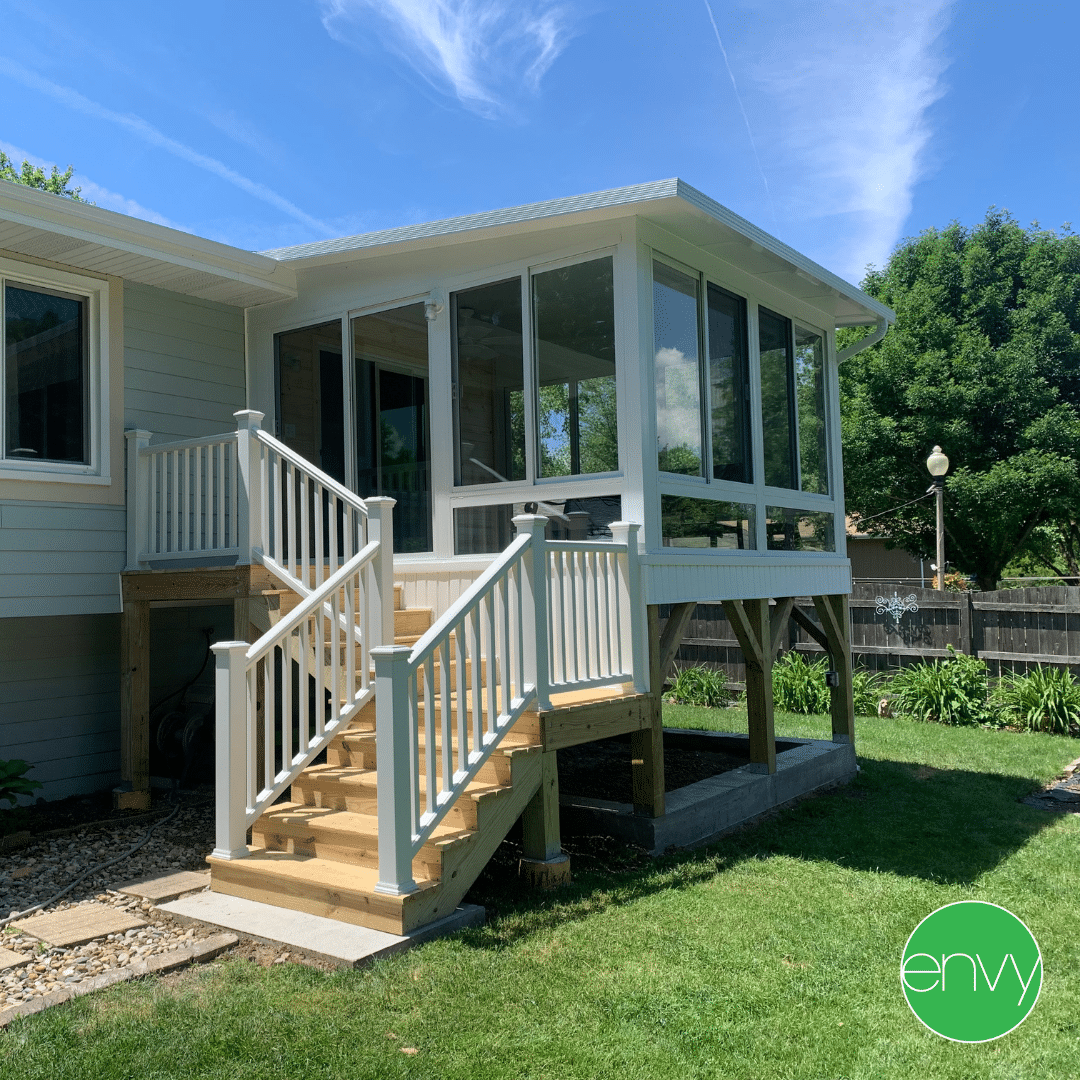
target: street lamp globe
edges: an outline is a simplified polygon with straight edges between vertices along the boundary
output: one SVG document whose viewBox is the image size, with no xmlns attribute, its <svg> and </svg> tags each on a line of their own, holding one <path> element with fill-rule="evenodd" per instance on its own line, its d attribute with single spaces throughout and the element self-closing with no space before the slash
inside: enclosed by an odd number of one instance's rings
<svg viewBox="0 0 1080 1080">
<path fill-rule="evenodd" d="M 940 446 L 935 445 L 930 455 L 926 461 L 927 468 L 932 477 L 937 478 L 943 477 L 947 473 L 949 466 L 949 459 L 942 451 Z"/>
</svg>

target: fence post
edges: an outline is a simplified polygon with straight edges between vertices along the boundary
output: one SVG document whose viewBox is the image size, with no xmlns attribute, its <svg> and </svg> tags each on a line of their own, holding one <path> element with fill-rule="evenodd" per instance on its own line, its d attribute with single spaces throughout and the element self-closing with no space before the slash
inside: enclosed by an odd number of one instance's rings
<svg viewBox="0 0 1080 1080">
<path fill-rule="evenodd" d="M 216 712 L 215 749 L 216 806 L 216 845 L 211 857 L 226 860 L 242 858 L 250 854 L 246 843 L 247 765 L 247 697 L 246 654 L 249 647 L 246 642 L 219 642 L 212 646 L 216 663 L 215 686 Z"/>
<path fill-rule="evenodd" d="M 394 594 L 393 509 L 397 501 L 389 497 L 375 497 L 364 500 L 368 510 L 368 542 L 377 541 L 380 547 L 372 562 L 372 580 L 375 594 L 369 598 L 369 613 L 371 620 L 371 640 L 376 645 L 394 645 Z"/>
<path fill-rule="evenodd" d="M 150 444 L 151 432 L 141 429 L 125 430 L 127 465 L 127 561 L 126 570 L 137 570 L 140 566 L 140 556 L 149 551 L 149 535 L 151 528 L 151 509 L 148 505 L 149 497 L 149 460 L 139 452 Z"/>
<path fill-rule="evenodd" d="M 548 650 L 549 634 L 548 596 L 549 580 L 547 563 L 546 530 L 548 519 L 543 515 L 521 514 L 511 519 L 519 535 L 529 534 L 531 538 L 530 546 L 522 561 L 525 578 L 522 594 L 522 610 L 521 614 L 524 679 L 526 686 L 530 681 L 535 685 L 538 710 L 551 709 L 550 692 L 550 671 Z M 564 617 L 563 634 L 568 629 Z M 508 658 L 499 662 L 510 662 Z"/>
<path fill-rule="evenodd" d="M 252 563 L 252 547 L 262 548 L 260 507 L 259 500 L 260 472 L 257 439 L 252 436 L 259 429 L 265 413 L 244 409 L 233 414 L 237 422 L 237 505 L 234 509 L 239 551 L 237 561 L 239 565 Z"/>
<path fill-rule="evenodd" d="M 641 694 L 650 692 L 649 664 L 648 657 L 644 655 L 646 643 L 645 622 L 646 613 L 642 588 L 638 538 L 640 523 L 612 522 L 610 527 L 615 544 L 626 545 L 626 558 L 618 560 L 620 571 L 620 608 L 623 613 L 622 635 L 624 640 L 629 642 L 635 693 Z"/>
<path fill-rule="evenodd" d="M 376 759 L 378 799 L 378 880 L 374 891 L 391 895 L 401 895 L 415 891 L 417 887 L 412 876 L 412 774 L 410 741 L 413 735 L 409 688 L 409 657 L 412 650 L 407 646 L 381 645 L 370 650 L 376 673 Z M 436 753 L 435 747 L 428 746 L 426 753 Z"/>
</svg>

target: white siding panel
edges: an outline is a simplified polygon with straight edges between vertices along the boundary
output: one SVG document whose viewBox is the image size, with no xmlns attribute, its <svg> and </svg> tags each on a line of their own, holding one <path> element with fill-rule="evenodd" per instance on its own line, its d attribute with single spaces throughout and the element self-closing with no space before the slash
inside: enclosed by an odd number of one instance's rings
<svg viewBox="0 0 1080 1080">
<path fill-rule="evenodd" d="M 652 559 L 645 555 L 643 569 L 647 603 L 674 603 L 694 600 L 700 602 L 718 602 L 724 600 L 816 595 L 847 594 L 851 588 L 850 566 L 846 560 L 807 560 L 800 562 L 748 557 L 741 560 Z"/>
<path fill-rule="evenodd" d="M 98 615 L 49 618 L 0 618 L 0 759 L 24 758 L 34 766 L 29 776 L 46 784 L 38 794 L 50 799 L 97 790 L 115 784 L 119 776 L 119 615 Z"/>
</svg>

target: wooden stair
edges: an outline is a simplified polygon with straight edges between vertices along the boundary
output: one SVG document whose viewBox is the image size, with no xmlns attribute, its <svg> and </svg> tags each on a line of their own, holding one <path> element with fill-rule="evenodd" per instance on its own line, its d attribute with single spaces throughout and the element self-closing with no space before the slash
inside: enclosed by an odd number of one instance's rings
<svg viewBox="0 0 1080 1080">
<path fill-rule="evenodd" d="M 451 914 L 540 786 L 542 771 L 538 713 L 522 716 L 412 861 L 417 891 L 400 897 L 375 892 L 378 875 L 377 776 L 375 770 L 375 707 L 371 701 L 349 728 L 329 743 L 326 763 L 308 767 L 292 784 L 289 800 L 276 803 L 253 825 L 249 857 L 235 860 L 210 859 L 212 890 L 402 935 Z M 395 642 L 412 645 L 431 625 L 432 613 L 427 609 L 403 609 L 400 586 L 395 587 Z M 265 613 L 269 626 L 300 602 L 296 595 L 270 594 Z M 421 763 L 426 751 L 424 730 L 419 735 Z M 450 661 L 452 681 L 457 660 Z"/>
</svg>

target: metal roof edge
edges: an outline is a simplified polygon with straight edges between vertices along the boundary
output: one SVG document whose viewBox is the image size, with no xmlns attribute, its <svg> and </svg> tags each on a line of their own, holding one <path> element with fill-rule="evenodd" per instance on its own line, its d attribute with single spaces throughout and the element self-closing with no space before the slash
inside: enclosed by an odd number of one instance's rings
<svg viewBox="0 0 1080 1080">
<path fill-rule="evenodd" d="M 679 178 L 676 182 L 678 196 L 723 224 L 742 234 L 752 241 L 861 305 L 868 307 L 878 318 L 885 319 L 890 325 L 895 322 L 895 312 L 863 291 L 740 216 Z"/>
</svg>

